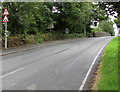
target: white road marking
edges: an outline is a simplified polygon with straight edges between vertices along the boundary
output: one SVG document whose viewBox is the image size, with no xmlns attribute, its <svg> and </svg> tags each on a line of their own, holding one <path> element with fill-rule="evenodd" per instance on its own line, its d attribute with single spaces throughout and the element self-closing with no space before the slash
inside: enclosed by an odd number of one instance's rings
<svg viewBox="0 0 120 92">
<path fill-rule="evenodd" d="M 2 78 L 10 75 L 15 73 L 24 69 L 26 67 L 21 67 L 23 68 L 20 68 L 16 70 L 9 73 L 2 76 L 0 76 L 0 78 Z"/>
<path fill-rule="evenodd" d="M 80 86 L 79 90 L 83 90 L 84 86 L 85 86 L 86 82 L 91 71 L 93 66 L 95 63 L 97 59 L 97 58 L 101 52 L 110 41 L 108 41 L 100 50 L 94 59 L 86 75 L 83 81 L 82 82 L 81 86 Z M 108 40 L 110 40 L 109 38 Z"/>
</svg>

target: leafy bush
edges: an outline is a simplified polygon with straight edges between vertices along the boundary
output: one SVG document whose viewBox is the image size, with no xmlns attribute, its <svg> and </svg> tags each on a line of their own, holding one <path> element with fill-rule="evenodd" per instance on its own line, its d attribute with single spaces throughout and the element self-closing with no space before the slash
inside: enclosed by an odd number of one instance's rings
<svg viewBox="0 0 120 92">
<path fill-rule="evenodd" d="M 12 37 L 8 37 L 8 47 L 12 47 L 16 46 L 23 45 L 22 38 L 23 37 L 18 36 L 14 36 Z M 2 45 L 4 48 L 5 44 L 5 39 L 6 38 L 2 37 Z"/>
<path fill-rule="evenodd" d="M 83 37 L 83 34 L 80 34 L 75 33 L 71 34 L 67 34 L 68 36 L 68 38 L 79 38 Z"/>
<path fill-rule="evenodd" d="M 101 29 L 105 32 L 111 33 L 109 34 L 114 35 L 114 33 L 113 22 L 105 21 L 101 21 L 100 26 L 99 24 L 100 28 L 103 28 Z"/>
<path fill-rule="evenodd" d="M 35 34 L 35 40 L 38 42 L 36 43 L 40 43 L 44 42 L 44 38 L 41 34 L 37 34 L 36 36 Z"/>
<path fill-rule="evenodd" d="M 120 16 L 115 20 L 114 20 L 117 25 L 118 28 L 120 28 Z"/>
<path fill-rule="evenodd" d="M 34 35 L 27 35 L 25 38 L 26 43 L 29 44 L 34 44 L 38 42 L 36 41 Z"/>
<path fill-rule="evenodd" d="M 93 29 L 92 32 L 105 32 L 110 33 L 113 37 L 114 33 L 113 23 L 109 21 L 101 21 L 98 27 Z"/>
<path fill-rule="evenodd" d="M 103 29 L 99 27 L 95 28 L 91 31 L 94 32 L 103 32 Z"/>
<path fill-rule="evenodd" d="M 30 44 L 41 43 L 45 41 L 50 41 L 64 39 L 75 38 L 79 38 L 83 37 L 83 34 L 76 34 L 78 33 L 70 34 L 64 34 L 56 33 L 58 34 L 53 33 L 55 34 L 49 33 L 43 33 L 45 34 L 41 33 L 39 33 L 35 35 L 23 35 L 19 36 L 19 35 L 11 37 L 8 37 L 8 47 L 12 47 L 26 44 Z M 4 48 L 4 36 L 2 39 L 2 45 Z"/>
</svg>

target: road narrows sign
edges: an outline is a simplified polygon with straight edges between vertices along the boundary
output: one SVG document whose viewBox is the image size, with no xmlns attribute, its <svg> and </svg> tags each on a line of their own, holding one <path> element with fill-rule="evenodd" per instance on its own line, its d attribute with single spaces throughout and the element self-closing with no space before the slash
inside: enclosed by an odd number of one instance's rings
<svg viewBox="0 0 120 92">
<path fill-rule="evenodd" d="M 2 22 L 9 22 L 8 18 L 6 17 L 8 16 L 4 16 L 4 20 L 3 18 Z"/>
<path fill-rule="evenodd" d="M 8 9 L 6 8 L 5 7 L 3 15 L 9 15 Z"/>
</svg>

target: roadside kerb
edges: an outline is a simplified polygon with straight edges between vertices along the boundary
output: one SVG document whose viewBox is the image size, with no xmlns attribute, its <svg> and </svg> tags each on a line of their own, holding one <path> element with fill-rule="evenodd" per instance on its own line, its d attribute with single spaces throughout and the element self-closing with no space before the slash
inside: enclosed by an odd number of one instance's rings
<svg viewBox="0 0 120 92">
<path fill-rule="evenodd" d="M 69 39 L 65 40 L 51 41 L 43 43 L 39 44 L 41 43 L 37 44 L 29 45 L 26 47 L 23 46 L 23 48 L 19 47 L 18 48 L 18 50 L 15 50 L 17 47 L 16 48 L 12 48 L 7 50 L 1 50 L 0 52 L 3 52 L 1 53 L 3 54 L 0 53 L 0 56 L 3 56 L 16 53 L 24 51 L 31 50 L 33 49 L 42 47 L 56 44 L 61 43 L 69 42 L 80 39 L 82 38 L 79 38 L 75 39 Z M 9 52 L 9 50 L 10 50 L 10 51 Z M 12 52 L 12 50 L 13 50 L 13 51 Z"/>
</svg>

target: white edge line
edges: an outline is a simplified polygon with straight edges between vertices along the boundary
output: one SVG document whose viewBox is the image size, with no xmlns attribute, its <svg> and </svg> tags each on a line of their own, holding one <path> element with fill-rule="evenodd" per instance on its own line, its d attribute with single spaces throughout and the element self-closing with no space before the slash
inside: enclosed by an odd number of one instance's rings
<svg viewBox="0 0 120 92">
<path fill-rule="evenodd" d="M 80 86 L 79 90 L 83 90 L 83 89 L 85 85 L 89 75 L 91 71 L 93 66 L 95 63 L 97 58 L 101 52 L 105 47 L 111 40 L 107 42 L 100 50 L 93 61 L 85 77 L 83 81 L 82 82 L 81 86 Z"/>
<path fill-rule="evenodd" d="M 19 71 L 24 69 L 24 67 L 20 68 L 16 70 L 9 73 L 2 76 L 0 76 L 0 78 L 2 78 L 10 75 Z"/>
</svg>

